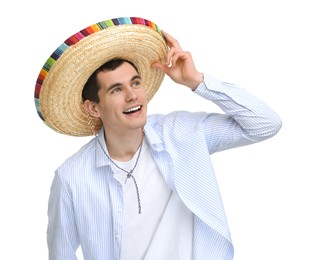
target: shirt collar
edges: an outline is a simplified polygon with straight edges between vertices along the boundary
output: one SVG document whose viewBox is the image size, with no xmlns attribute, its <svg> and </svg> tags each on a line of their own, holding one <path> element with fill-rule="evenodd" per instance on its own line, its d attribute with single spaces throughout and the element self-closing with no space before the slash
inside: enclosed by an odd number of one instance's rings
<svg viewBox="0 0 316 260">
<path fill-rule="evenodd" d="M 102 127 L 98 134 L 95 138 L 96 152 L 96 167 L 100 167 L 105 166 L 110 164 L 110 160 L 109 159 L 104 153 L 104 150 L 107 154 L 108 153 L 107 146 L 106 148 L 105 139 L 104 130 Z"/>
<path fill-rule="evenodd" d="M 145 137 L 148 142 L 148 143 L 151 148 L 152 149 L 158 152 L 163 150 L 164 149 L 162 140 L 160 138 L 153 128 L 150 124 L 146 124 L 144 128 Z"/>
</svg>

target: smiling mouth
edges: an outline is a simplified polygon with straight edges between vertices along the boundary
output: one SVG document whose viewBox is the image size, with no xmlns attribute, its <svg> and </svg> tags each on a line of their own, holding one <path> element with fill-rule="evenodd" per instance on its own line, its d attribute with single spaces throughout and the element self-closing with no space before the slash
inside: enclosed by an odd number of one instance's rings
<svg viewBox="0 0 316 260">
<path fill-rule="evenodd" d="M 142 107 L 141 105 L 137 106 L 136 106 L 128 109 L 122 112 L 125 114 L 130 114 L 140 111 Z"/>
</svg>

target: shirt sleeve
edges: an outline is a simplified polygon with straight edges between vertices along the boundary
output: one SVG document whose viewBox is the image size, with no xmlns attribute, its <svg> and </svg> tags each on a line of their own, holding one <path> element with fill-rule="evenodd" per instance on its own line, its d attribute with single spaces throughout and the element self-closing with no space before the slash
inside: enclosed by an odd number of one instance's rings
<svg viewBox="0 0 316 260">
<path fill-rule="evenodd" d="M 221 108 L 225 112 L 224 114 L 214 113 L 209 113 L 204 119 L 205 133 L 210 153 L 262 141 L 275 135 L 280 130 L 282 123 L 280 118 L 277 113 L 261 100 L 248 92 L 244 89 L 236 85 L 218 80 L 207 75 L 204 75 L 204 80 L 195 91 L 195 93 L 211 101 Z"/>
<path fill-rule="evenodd" d="M 49 252 L 49 260 L 77 260 L 76 251 L 79 245 L 79 241 L 76 229 L 73 207 L 71 196 L 67 191 L 60 177 L 57 171 L 54 178 L 52 183 L 48 206 L 48 217 L 47 240 Z"/>
</svg>

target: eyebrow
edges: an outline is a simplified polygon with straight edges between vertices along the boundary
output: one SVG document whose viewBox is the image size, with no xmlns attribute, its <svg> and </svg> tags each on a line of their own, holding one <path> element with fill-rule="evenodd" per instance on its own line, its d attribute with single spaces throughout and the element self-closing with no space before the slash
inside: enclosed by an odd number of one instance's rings
<svg viewBox="0 0 316 260">
<path fill-rule="evenodd" d="M 109 88 L 105 91 L 108 92 L 109 92 L 116 87 L 122 86 L 124 84 L 120 83 L 115 83 L 109 86 Z M 135 76 L 131 78 L 130 82 L 131 82 L 137 79 L 141 79 L 140 75 L 135 75 Z"/>
</svg>

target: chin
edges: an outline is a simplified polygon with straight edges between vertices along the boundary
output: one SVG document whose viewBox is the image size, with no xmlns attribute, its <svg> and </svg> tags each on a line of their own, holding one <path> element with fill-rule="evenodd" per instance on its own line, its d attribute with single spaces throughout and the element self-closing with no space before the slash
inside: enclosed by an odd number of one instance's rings
<svg viewBox="0 0 316 260">
<path fill-rule="evenodd" d="M 144 127 L 146 123 L 146 120 L 135 120 L 132 122 L 130 122 L 125 125 L 128 129 L 133 130 L 139 129 Z"/>
<path fill-rule="evenodd" d="M 143 128 L 146 124 L 147 120 L 146 119 L 144 120 L 138 124 L 138 128 Z"/>
</svg>

